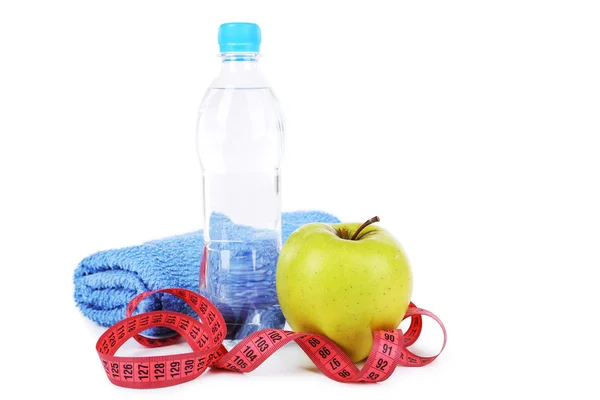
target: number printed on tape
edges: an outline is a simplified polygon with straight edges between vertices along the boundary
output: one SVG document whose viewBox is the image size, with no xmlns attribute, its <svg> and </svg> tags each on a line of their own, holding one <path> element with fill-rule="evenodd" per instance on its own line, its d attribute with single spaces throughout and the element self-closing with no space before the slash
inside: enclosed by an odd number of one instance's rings
<svg viewBox="0 0 600 400">
<path fill-rule="evenodd" d="M 320 335 L 275 329 L 264 329 L 250 335 L 228 352 L 221 344 L 226 335 L 226 324 L 218 309 L 204 297 L 185 289 L 165 289 L 139 294 L 126 307 L 127 316 L 124 320 L 107 329 L 97 342 L 96 347 L 104 370 L 110 381 L 117 385 L 132 388 L 155 388 L 175 385 L 196 378 L 209 367 L 225 369 L 237 372 L 251 372 L 282 346 L 294 340 L 326 376 L 339 382 L 360 382 L 369 383 L 380 382 L 388 378 L 398 365 L 407 366 L 422 366 L 433 362 L 438 356 L 419 357 L 406 348 L 415 342 L 421 333 L 423 315 L 432 318 L 441 326 L 445 338 L 440 353 L 446 345 L 446 330 L 439 318 L 427 310 L 418 308 L 411 303 L 404 318 L 411 318 L 411 323 L 405 336 L 400 329 L 373 332 L 374 345 L 364 367 L 359 370 L 350 359 L 333 341 Z M 139 335 L 143 330 L 161 326 L 170 328 L 189 343 L 193 350 L 189 353 L 155 357 L 119 357 L 114 355 L 120 346 L 132 337 L 142 345 L 152 347 L 168 345 L 177 342 L 177 336 L 160 339 L 151 339 Z M 196 320 L 187 315 L 171 311 L 155 311 L 132 315 L 140 302 L 147 297 L 159 292 L 171 294 L 185 301 L 202 319 Z"/>
</svg>

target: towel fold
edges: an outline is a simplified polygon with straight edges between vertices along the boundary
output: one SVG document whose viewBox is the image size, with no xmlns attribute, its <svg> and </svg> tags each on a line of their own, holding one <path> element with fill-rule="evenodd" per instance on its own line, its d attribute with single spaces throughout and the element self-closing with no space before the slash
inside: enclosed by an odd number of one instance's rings
<svg viewBox="0 0 600 400">
<path fill-rule="evenodd" d="M 149 242 L 135 246 L 98 252 L 82 260 L 76 269 L 74 275 L 75 290 L 74 295 L 76 303 L 84 316 L 103 326 L 111 326 L 125 317 L 127 304 L 134 297 L 142 292 L 171 287 L 179 287 L 198 292 L 199 286 L 199 269 L 204 243 L 202 230 Z M 336 223 L 340 220 L 328 213 L 317 211 L 297 211 L 282 214 L 282 239 L 284 243 L 291 233 L 302 225 L 313 222 Z M 138 313 L 158 310 L 171 310 L 190 314 L 191 310 L 176 297 L 165 294 L 157 294 L 144 300 L 138 307 Z M 224 218 L 219 221 L 227 229 L 235 227 L 228 218 Z"/>
</svg>

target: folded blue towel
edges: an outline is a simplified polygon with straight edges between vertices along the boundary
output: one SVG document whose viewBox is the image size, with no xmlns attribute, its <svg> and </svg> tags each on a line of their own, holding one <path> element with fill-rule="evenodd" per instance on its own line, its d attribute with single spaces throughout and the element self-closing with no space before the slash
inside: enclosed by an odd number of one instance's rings
<svg viewBox="0 0 600 400">
<path fill-rule="evenodd" d="M 125 317 L 127 303 L 138 294 L 147 291 L 171 287 L 185 288 L 194 291 L 199 291 L 199 269 L 204 243 L 202 230 L 185 234 L 149 242 L 136 246 L 98 252 L 82 260 L 75 271 L 74 277 L 75 291 L 74 295 L 76 303 L 83 315 L 103 326 L 111 326 Z M 296 211 L 282 214 L 282 239 L 284 243 L 293 231 L 304 224 L 314 222 L 337 223 L 339 219 L 329 214 L 318 211 Z M 138 308 L 138 313 L 157 310 L 170 310 L 191 313 L 190 309 L 174 296 L 163 294 L 156 294 L 143 301 Z M 221 218 L 220 222 L 230 233 L 230 240 L 236 231 L 235 226 L 226 218 Z M 249 227 L 240 227 L 241 233 Z"/>
</svg>

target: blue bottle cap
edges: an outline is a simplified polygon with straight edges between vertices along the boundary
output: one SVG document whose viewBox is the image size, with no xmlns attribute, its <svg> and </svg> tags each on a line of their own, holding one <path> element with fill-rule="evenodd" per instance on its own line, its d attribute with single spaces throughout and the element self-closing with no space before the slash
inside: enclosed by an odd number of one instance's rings
<svg viewBox="0 0 600 400">
<path fill-rule="evenodd" d="M 238 22 L 220 24 L 218 35 L 218 41 L 220 48 L 220 52 L 259 52 L 261 40 L 261 31 L 259 26 L 254 23 Z"/>
</svg>

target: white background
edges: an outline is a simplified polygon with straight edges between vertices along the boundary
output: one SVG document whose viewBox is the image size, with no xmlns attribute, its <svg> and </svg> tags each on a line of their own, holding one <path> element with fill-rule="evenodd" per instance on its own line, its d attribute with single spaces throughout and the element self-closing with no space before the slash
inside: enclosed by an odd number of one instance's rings
<svg viewBox="0 0 600 400">
<path fill-rule="evenodd" d="M 554 394 L 576 398 L 597 398 L 598 346 L 597 327 L 600 226 L 600 5 L 593 1 L 271 1 L 102 1 L 2 1 L 0 8 L 0 114 L 2 311 L 1 392 L 16 390 L 21 394 L 75 396 L 83 398 L 192 397 L 283 398 L 298 394 L 305 398 L 363 398 L 392 395 L 407 398 L 523 398 Z M 287 119 L 286 157 L 283 172 L 283 209 L 324 209 L 347 221 L 362 221 L 376 214 L 405 247 L 415 274 L 414 301 L 442 317 L 450 334 L 447 349 L 432 365 L 419 369 L 399 368 L 388 381 L 375 385 L 344 385 L 330 381 L 314 369 L 296 345 L 289 345 L 248 376 L 212 371 L 192 382 L 172 388 L 139 392 L 110 385 L 93 348 L 103 329 L 83 318 L 73 303 L 72 273 L 78 262 L 91 253 L 201 228 L 202 191 L 194 137 L 196 112 L 206 87 L 218 72 L 216 33 L 219 23 L 237 20 L 257 21 L 263 31 L 263 67 L 283 105 Z M 431 327 L 420 348 L 432 353 L 439 344 L 439 329 Z M 135 343 L 128 347 L 130 353 L 145 354 Z"/>
</svg>

